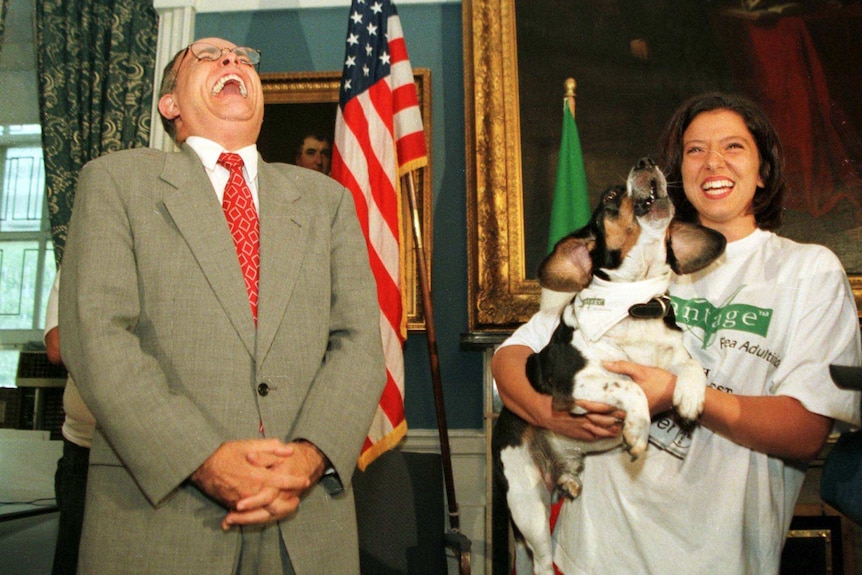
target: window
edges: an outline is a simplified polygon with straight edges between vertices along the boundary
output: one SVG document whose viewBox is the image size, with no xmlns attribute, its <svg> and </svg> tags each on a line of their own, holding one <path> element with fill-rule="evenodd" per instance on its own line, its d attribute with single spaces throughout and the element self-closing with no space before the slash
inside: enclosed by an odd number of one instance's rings
<svg viewBox="0 0 862 575">
<path fill-rule="evenodd" d="M 45 180 L 40 127 L 32 124 L 0 126 L 0 387 L 14 387 L 19 351 L 29 345 L 41 345 L 47 299 L 56 272 L 54 255 L 45 199 Z"/>
</svg>

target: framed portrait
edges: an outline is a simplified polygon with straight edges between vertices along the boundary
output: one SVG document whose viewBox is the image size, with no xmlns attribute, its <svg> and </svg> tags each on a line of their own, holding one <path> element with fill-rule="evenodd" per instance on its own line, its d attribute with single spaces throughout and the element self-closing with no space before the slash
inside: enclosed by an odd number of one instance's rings
<svg viewBox="0 0 862 575">
<path fill-rule="evenodd" d="M 341 76 L 341 71 L 323 72 L 267 73 L 261 74 L 265 107 L 264 120 L 257 147 L 265 161 L 294 163 L 297 151 L 307 134 L 316 134 L 333 140 Z M 414 174 L 418 216 L 427 263 L 431 261 L 433 231 L 432 227 L 431 130 L 431 88 L 430 69 L 414 68 L 414 75 L 424 128 L 428 155 L 428 165 Z M 426 328 L 422 304 L 422 295 L 417 268 L 417 257 L 411 216 L 406 190 L 402 190 L 402 219 L 400 248 L 404 272 L 402 283 L 408 330 L 418 331 Z"/>
<path fill-rule="evenodd" d="M 534 273 L 545 252 L 561 131 L 564 82 L 570 77 L 576 80 L 576 117 L 592 206 L 607 186 L 624 182 L 629 169 L 640 157 L 657 155 L 659 137 L 672 112 L 689 96 L 716 90 L 745 94 L 764 108 L 780 135 L 785 149 L 788 188 L 785 223 L 779 233 L 798 241 L 824 244 L 837 254 L 850 277 L 858 304 L 862 298 L 862 102 L 858 96 L 862 88 L 862 44 L 856 40 L 862 32 L 862 2 L 808 2 L 664 0 L 573 2 L 554 0 L 464 0 L 465 94 L 467 134 L 470 324 L 473 331 L 507 329 L 526 321 L 538 307 L 540 289 Z"/>
</svg>

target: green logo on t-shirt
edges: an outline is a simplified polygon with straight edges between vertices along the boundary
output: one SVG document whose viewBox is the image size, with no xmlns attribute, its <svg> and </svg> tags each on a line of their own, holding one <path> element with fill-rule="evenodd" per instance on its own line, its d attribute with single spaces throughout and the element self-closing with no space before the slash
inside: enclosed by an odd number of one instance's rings
<svg viewBox="0 0 862 575">
<path fill-rule="evenodd" d="M 702 298 L 688 300 L 671 296 L 672 303 L 677 324 L 699 329 L 703 331 L 703 348 L 709 347 L 719 330 L 733 330 L 751 333 L 766 337 L 772 317 L 773 310 L 761 308 L 746 304 L 737 304 L 730 302 L 720 306 L 716 306 Z"/>
</svg>

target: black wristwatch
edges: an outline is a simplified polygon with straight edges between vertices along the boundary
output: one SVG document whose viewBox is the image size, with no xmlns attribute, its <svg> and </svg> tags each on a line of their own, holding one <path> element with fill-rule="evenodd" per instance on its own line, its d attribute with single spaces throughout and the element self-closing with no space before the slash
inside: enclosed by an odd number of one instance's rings
<svg viewBox="0 0 862 575">
<path fill-rule="evenodd" d="M 319 481 L 319 482 L 331 497 L 341 494 L 344 490 L 343 484 L 335 468 L 330 464 L 325 470 Z"/>
</svg>

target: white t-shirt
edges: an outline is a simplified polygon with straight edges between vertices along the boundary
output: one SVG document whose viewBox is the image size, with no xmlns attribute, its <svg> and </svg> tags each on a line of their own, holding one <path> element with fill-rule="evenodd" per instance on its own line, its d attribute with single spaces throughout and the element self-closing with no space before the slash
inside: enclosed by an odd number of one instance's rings
<svg viewBox="0 0 862 575">
<path fill-rule="evenodd" d="M 670 419 L 662 418 L 653 421 L 648 452 L 633 464 L 621 449 L 587 456 L 581 497 L 563 505 L 554 535 L 556 542 L 555 561 L 565 575 L 619 574 L 766 575 L 778 572 L 783 543 L 804 478 L 805 467 L 744 448 L 699 426 L 689 439 L 678 434 Z M 699 274 L 674 278 L 670 288 L 678 325 L 683 328 L 686 348 L 704 366 L 709 386 L 740 395 L 787 395 L 798 399 L 811 411 L 857 427 L 860 423 L 860 393 L 837 389 L 828 374 L 828 364 L 860 365 L 859 321 L 852 292 L 838 258 L 823 246 L 800 244 L 759 229 L 746 238 L 729 244 L 723 258 Z M 525 345 L 537 351 L 546 344 L 558 321 L 558 313 L 552 310 L 538 313 L 502 345 Z"/>
</svg>

